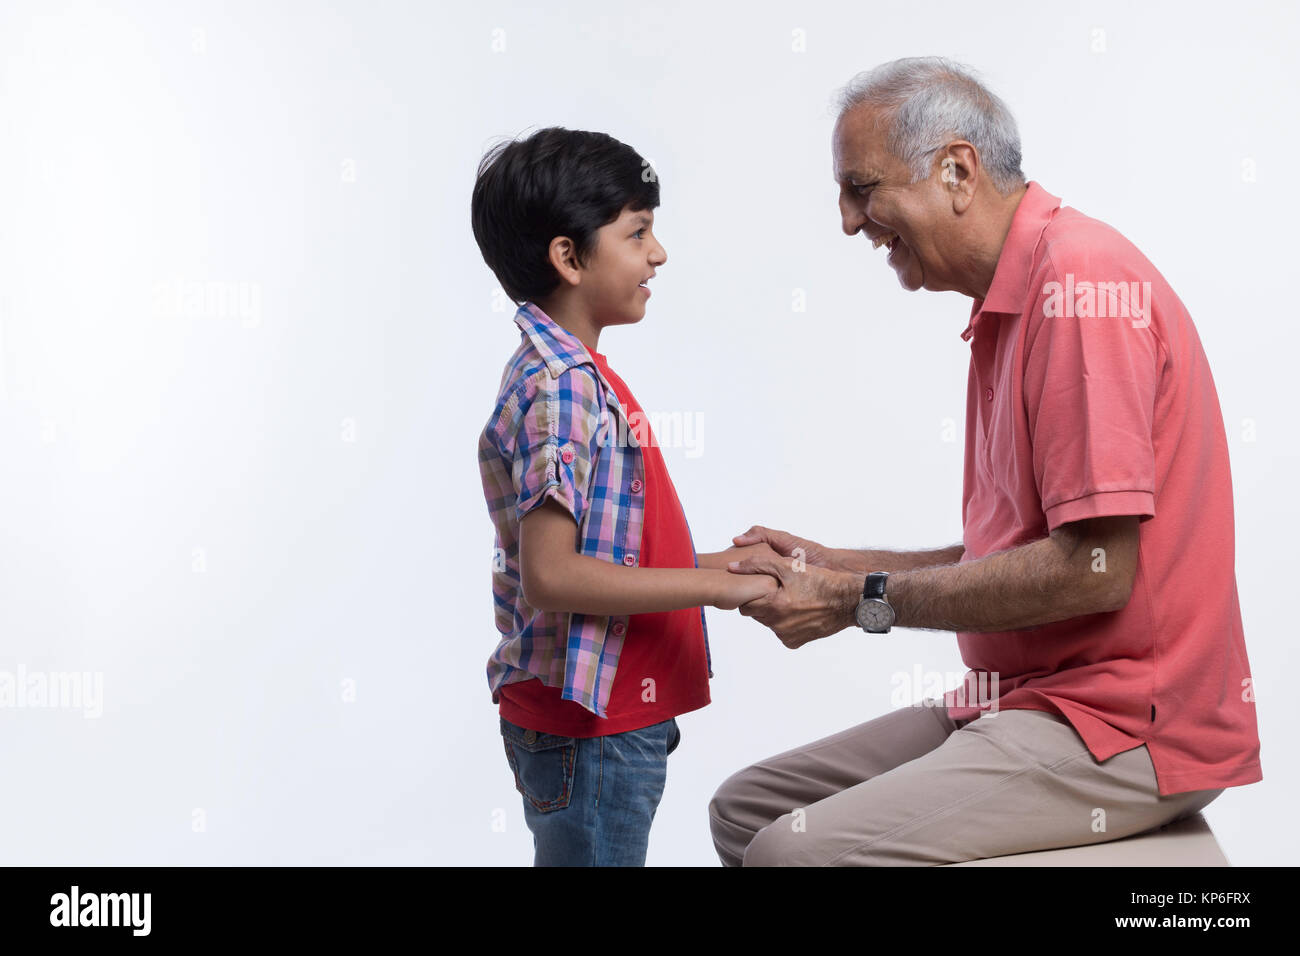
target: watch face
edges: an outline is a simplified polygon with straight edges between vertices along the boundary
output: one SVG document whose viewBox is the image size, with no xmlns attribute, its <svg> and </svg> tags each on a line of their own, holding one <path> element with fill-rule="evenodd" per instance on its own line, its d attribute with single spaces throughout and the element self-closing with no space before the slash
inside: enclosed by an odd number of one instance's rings
<svg viewBox="0 0 1300 956">
<path fill-rule="evenodd" d="M 877 630 L 882 631 L 892 625 L 894 615 L 892 609 L 885 602 L 878 600 L 868 600 L 863 602 L 858 606 L 856 614 L 859 626 L 867 630 Z"/>
</svg>

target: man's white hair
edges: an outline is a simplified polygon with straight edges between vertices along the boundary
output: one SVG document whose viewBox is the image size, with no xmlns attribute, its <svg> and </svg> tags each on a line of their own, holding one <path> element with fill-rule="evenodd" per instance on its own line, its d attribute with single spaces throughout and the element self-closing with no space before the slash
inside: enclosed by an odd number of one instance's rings
<svg viewBox="0 0 1300 956">
<path fill-rule="evenodd" d="M 1004 102 L 979 82 L 971 69 L 941 57 L 913 57 L 894 60 L 858 74 L 835 94 L 840 116 L 858 105 L 866 104 L 879 110 L 878 121 L 888 124 L 887 149 L 910 167 L 913 183 L 929 176 L 932 155 L 955 138 L 969 141 L 976 149 L 986 172 L 1000 194 L 1006 195 L 1026 182 L 1021 167 L 1021 149 L 1017 123 Z"/>
</svg>

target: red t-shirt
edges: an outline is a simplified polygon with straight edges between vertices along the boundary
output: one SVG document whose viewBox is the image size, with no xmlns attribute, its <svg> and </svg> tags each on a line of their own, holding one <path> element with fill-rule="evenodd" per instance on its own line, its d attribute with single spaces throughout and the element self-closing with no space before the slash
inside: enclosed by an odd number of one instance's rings
<svg viewBox="0 0 1300 956">
<path fill-rule="evenodd" d="M 1139 515 L 1139 559 L 1131 597 L 1124 608 L 1013 631 L 957 633 L 963 660 L 968 667 L 965 704 L 949 691 L 949 715 L 958 720 L 973 717 L 992 696 L 1000 709 L 1036 709 L 1061 714 L 1071 723 L 1098 762 L 1146 743 L 1162 795 L 1248 784 L 1262 779 L 1254 697 L 1235 576 L 1233 497 L 1225 428 L 1207 356 L 1185 305 L 1147 258 L 1115 229 L 1066 206 L 1033 182 L 1018 206 L 985 299 L 976 301 L 963 339 L 971 343 L 963 498 L 964 562 L 1041 538 L 1064 523 L 1109 515 Z M 980 674 L 998 675 L 998 688 L 979 687 Z M 1090 571 L 1104 572 L 1103 555 L 1093 555 Z"/>
<path fill-rule="evenodd" d="M 562 688 L 545 686 L 536 678 L 503 685 L 500 692 L 499 714 L 511 723 L 540 732 L 575 737 L 595 737 L 639 729 L 710 704 L 707 655 L 700 608 L 692 607 L 672 611 L 630 615 L 605 718 L 600 718 L 575 701 L 561 699 Z M 590 353 L 625 408 L 633 436 L 641 443 L 644 468 L 644 519 L 639 564 L 643 567 L 694 568 L 696 558 L 685 517 L 660 449 L 643 410 L 621 378 L 610 369 L 603 353 Z"/>
</svg>

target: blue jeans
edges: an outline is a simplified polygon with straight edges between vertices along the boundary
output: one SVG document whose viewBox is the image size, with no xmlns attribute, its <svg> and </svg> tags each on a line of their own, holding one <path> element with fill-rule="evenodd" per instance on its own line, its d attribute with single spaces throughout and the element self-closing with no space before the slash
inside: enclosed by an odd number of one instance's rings
<svg viewBox="0 0 1300 956">
<path fill-rule="evenodd" d="M 637 730 L 588 738 L 567 737 L 531 731 L 499 718 L 506 755 L 523 799 L 525 820 L 534 837 L 535 866 L 644 866 L 650 828 L 665 786 L 667 757 L 679 744 L 681 735 L 674 718 Z"/>
</svg>

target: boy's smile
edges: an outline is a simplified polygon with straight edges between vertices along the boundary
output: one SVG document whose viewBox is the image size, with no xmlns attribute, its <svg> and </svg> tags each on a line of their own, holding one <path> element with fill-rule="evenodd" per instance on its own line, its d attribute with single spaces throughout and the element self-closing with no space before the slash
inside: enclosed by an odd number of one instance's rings
<svg viewBox="0 0 1300 956">
<path fill-rule="evenodd" d="M 582 284 L 588 287 L 588 300 L 593 315 L 602 325 L 623 324 L 639 321 L 645 315 L 645 304 L 652 293 L 647 284 L 655 275 L 658 267 L 666 261 L 666 252 L 653 235 L 653 211 L 625 208 L 617 220 L 598 229 L 596 248 Z"/>
<path fill-rule="evenodd" d="M 549 316 L 575 335 L 590 349 L 596 350 L 601 329 L 612 325 L 633 324 L 644 318 L 646 304 L 651 294 L 648 284 L 667 258 L 664 248 L 653 236 L 653 210 L 624 208 L 618 218 L 596 230 L 594 246 L 585 264 L 578 264 L 570 238 L 558 237 L 552 241 L 553 251 L 552 261 L 563 280 L 558 291 L 539 304 Z"/>
</svg>

